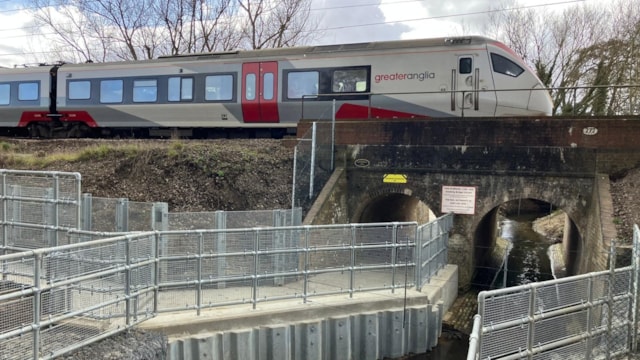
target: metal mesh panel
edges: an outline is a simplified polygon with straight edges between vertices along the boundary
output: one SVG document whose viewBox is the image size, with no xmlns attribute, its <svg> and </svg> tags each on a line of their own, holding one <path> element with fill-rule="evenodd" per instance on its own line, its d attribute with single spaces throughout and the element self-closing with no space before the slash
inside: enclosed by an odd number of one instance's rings
<svg viewBox="0 0 640 360">
<path fill-rule="evenodd" d="M 34 338 L 33 333 L 29 332 L 19 337 L 15 337 L 7 340 L 0 341 L 0 353 L 3 360 L 29 360 L 34 359 L 33 352 L 33 346 Z"/>
<path fill-rule="evenodd" d="M 531 290 L 524 290 L 515 293 L 507 294 L 502 296 L 490 297 L 485 298 L 485 300 L 478 305 L 484 307 L 480 310 L 483 315 L 483 326 L 490 326 L 514 320 L 520 320 L 529 313 Z"/>
<path fill-rule="evenodd" d="M 34 319 L 33 313 L 34 299 L 31 295 L 27 297 L 14 299 L 0 302 L 0 332 L 8 332 L 19 329 L 32 323 Z"/>
<path fill-rule="evenodd" d="M 584 358 L 590 352 L 595 358 L 606 354 L 611 356 L 628 353 L 631 340 L 631 324 L 628 319 L 632 312 L 633 268 L 623 268 L 609 271 L 538 283 L 506 289 L 482 292 L 479 297 L 479 308 L 483 316 L 482 323 L 480 358 L 492 358 L 523 352 L 532 352 L 536 359 L 551 359 L 558 355 L 579 358 Z M 529 334 L 521 333 L 515 330 L 524 327 L 532 327 L 533 338 L 529 340 Z M 503 336 L 502 343 L 493 348 L 493 340 L 496 334 Z M 528 309 L 526 299 L 535 298 L 534 306 Z M 588 346 L 584 346 L 585 339 L 589 339 Z"/>
<path fill-rule="evenodd" d="M 528 323 L 523 325 L 496 331 L 493 331 L 483 334 L 481 346 L 481 358 L 485 359 L 489 358 L 493 359 L 527 349 L 529 327 Z"/>
<path fill-rule="evenodd" d="M 134 202 L 128 201 L 128 228 L 123 231 L 149 231 L 153 230 L 153 203 Z"/>
<path fill-rule="evenodd" d="M 122 205 L 122 199 L 104 198 L 99 198 L 93 197 L 91 200 L 90 227 L 85 229 L 96 232 L 118 232 L 122 231 L 121 226 L 117 217 L 118 210 Z"/>
<path fill-rule="evenodd" d="M 5 191 L 3 200 L 2 223 L 7 236 L 2 243 L 9 246 L 22 249 L 32 249 L 59 245 L 58 237 L 65 231 L 79 226 L 80 186 L 80 174 L 71 173 L 0 170 L 2 184 L 0 190 Z"/>
<path fill-rule="evenodd" d="M 306 213 L 330 176 L 333 170 L 333 139 L 332 134 L 333 130 L 332 123 L 322 122 L 312 124 L 314 125 L 307 133 L 300 137 L 295 149 L 294 172 L 293 206 L 302 208 L 303 212 Z"/>
<path fill-rule="evenodd" d="M 581 354 L 586 354 L 588 349 L 585 341 L 574 343 L 567 346 L 559 347 L 543 353 L 539 353 L 535 354 L 532 358 L 536 360 L 557 360 L 561 359 L 570 360 L 583 360 L 585 357 Z"/>
<path fill-rule="evenodd" d="M 214 229 L 218 228 L 217 219 L 216 221 L 217 213 L 215 212 L 202 212 L 200 213 L 170 213 L 168 217 L 168 228 L 171 230 L 184 230 L 207 229 Z"/>
<path fill-rule="evenodd" d="M 533 342 L 536 346 L 549 344 L 549 343 L 585 333 L 588 329 L 588 313 L 586 310 L 550 318 L 544 318 L 535 323 L 534 335 Z"/>
</svg>

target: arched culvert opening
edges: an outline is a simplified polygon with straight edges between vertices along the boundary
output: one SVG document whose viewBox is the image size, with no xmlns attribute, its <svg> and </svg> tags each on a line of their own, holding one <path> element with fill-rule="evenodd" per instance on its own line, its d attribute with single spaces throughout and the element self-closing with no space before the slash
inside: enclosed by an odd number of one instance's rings
<svg viewBox="0 0 640 360">
<path fill-rule="evenodd" d="M 580 241 L 580 236 L 575 225 L 564 211 L 546 202 L 534 199 L 520 199 L 506 202 L 495 208 L 483 217 L 476 230 L 474 239 L 475 247 L 475 269 L 472 284 L 478 289 L 490 289 L 514 286 L 573 275 Z"/>
<path fill-rule="evenodd" d="M 359 218 L 354 222 L 363 223 L 396 222 L 404 222 L 415 221 L 419 223 L 425 223 L 436 218 L 434 214 L 427 205 L 415 197 L 398 193 L 392 193 L 377 197 L 368 202 L 362 211 Z"/>
</svg>

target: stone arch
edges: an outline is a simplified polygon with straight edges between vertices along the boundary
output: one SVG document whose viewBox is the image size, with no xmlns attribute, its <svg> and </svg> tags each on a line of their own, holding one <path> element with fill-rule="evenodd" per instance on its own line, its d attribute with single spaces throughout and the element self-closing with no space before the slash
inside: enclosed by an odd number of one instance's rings
<svg viewBox="0 0 640 360">
<path fill-rule="evenodd" d="M 393 184 L 384 186 L 377 187 L 367 192 L 362 194 L 357 202 L 357 206 L 351 216 L 351 222 L 355 223 L 364 222 L 377 222 L 408 221 L 427 222 L 429 219 L 434 217 L 432 210 L 423 200 L 415 196 L 413 189 L 406 186 Z"/>
<path fill-rule="evenodd" d="M 533 197 L 528 197 L 524 198 L 512 198 L 500 203 L 494 203 L 492 208 L 478 215 L 473 226 L 474 262 L 474 268 L 481 268 L 487 265 L 485 262 L 490 259 L 493 254 L 498 228 L 497 224 L 499 216 L 498 212 L 500 208 L 507 204 L 525 200 L 529 200 L 549 206 L 551 211 L 561 210 L 565 213 L 566 219 L 563 232 L 562 245 L 566 267 L 567 275 L 574 275 L 577 271 L 577 261 L 583 257 L 581 253 L 583 248 L 584 239 L 572 215 L 560 206 L 544 199 Z"/>
</svg>

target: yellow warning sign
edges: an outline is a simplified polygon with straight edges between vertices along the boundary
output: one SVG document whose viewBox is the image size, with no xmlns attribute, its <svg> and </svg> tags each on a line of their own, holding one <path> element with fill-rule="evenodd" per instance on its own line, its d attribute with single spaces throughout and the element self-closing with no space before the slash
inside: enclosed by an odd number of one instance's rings
<svg viewBox="0 0 640 360">
<path fill-rule="evenodd" d="M 386 183 L 407 183 L 407 175 L 405 174 L 384 174 L 383 178 L 383 182 Z"/>
</svg>

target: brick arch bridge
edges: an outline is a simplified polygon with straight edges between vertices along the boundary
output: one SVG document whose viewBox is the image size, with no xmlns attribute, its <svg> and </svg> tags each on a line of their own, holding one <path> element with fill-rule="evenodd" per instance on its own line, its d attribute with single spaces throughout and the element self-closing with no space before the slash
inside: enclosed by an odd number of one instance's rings
<svg viewBox="0 0 640 360">
<path fill-rule="evenodd" d="M 400 194 L 425 204 L 438 216 L 442 213 L 444 187 L 460 187 L 475 191 L 471 204 L 472 213 L 456 215 L 450 239 L 449 261 L 459 266 L 459 282 L 462 288 L 469 284 L 479 255 L 475 249 L 492 243 L 495 239 L 497 208 L 508 201 L 531 198 L 549 203 L 565 212 L 570 220 L 563 242 L 570 272 L 575 274 L 604 269 L 608 262 L 608 244 L 615 236 L 608 192 L 608 174 L 618 173 L 640 165 L 640 144 L 635 143 L 640 137 L 640 122 L 623 119 L 526 119 L 405 120 L 372 121 L 363 126 L 362 122 L 336 122 L 336 140 L 341 177 L 332 208 L 340 207 L 344 218 L 328 220 L 334 222 L 359 222 L 365 210 L 385 196 Z M 377 210 L 383 212 L 394 211 L 394 207 L 386 203 Z M 468 211 L 468 193 L 463 199 Z M 446 206 L 452 206 L 449 197 Z"/>
</svg>

